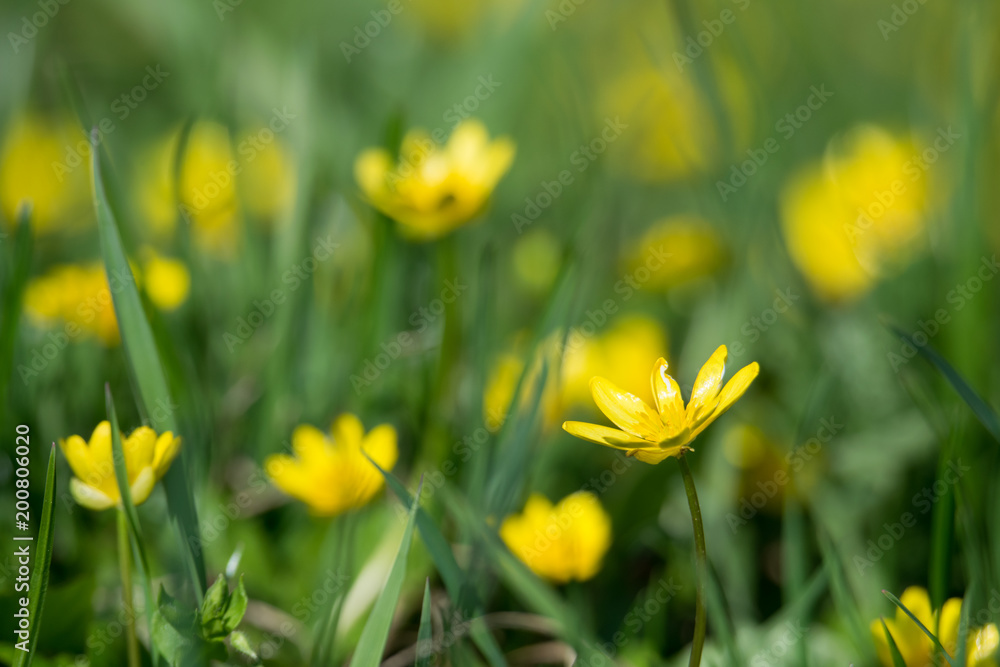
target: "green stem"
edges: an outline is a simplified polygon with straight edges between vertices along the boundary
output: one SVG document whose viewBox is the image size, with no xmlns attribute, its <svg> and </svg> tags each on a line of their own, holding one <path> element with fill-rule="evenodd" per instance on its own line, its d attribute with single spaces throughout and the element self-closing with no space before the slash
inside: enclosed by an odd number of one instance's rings
<svg viewBox="0 0 1000 667">
<path fill-rule="evenodd" d="M 692 667 L 699 667 L 707 630 L 705 599 L 705 584 L 708 574 L 708 566 L 707 553 L 702 516 L 694 480 L 689 465 L 682 455 L 678 459 L 684 483 L 692 519 L 695 544 L 696 566 L 696 606 L 695 627 L 689 664 Z"/>
<path fill-rule="evenodd" d="M 131 617 L 130 621 L 125 624 L 128 662 L 129 667 L 141 667 L 141 662 L 135 624 L 137 618 L 135 612 L 131 571 L 131 560 L 129 530 L 124 511 L 117 512 L 118 554 L 122 587 L 122 596 L 126 611 Z"/>
</svg>

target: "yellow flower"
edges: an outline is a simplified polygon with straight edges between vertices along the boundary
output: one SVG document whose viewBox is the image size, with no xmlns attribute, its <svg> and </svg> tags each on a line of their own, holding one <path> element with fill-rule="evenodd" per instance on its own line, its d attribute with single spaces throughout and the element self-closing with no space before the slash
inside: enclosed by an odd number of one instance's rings
<svg viewBox="0 0 1000 667">
<path fill-rule="evenodd" d="M 564 583 L 571 580 L 584 581 L 596 575 L 600 568 L 601 561 L 611 544 L 611 521 L 595 495 L 581 491 L 567 496 L 554 507 L 548 499 L 539 494 L 531 494 L 522 514 L 507 517 L 501 525 L 500 536 L 514 555 L 538 575 L 557 583 Z"/>
<path fill-rule="evenodd" d="M 26 116 L 15 121 L 8 130 L 0 155 L 0 207 L 6 220 L 11 224 L 15 221 L 18 210 L 23 203 L 30 202 L 32 209 L 32 227 L 38 231 L 44 232 L 74 224 L 83 219 L 89 209 L 89 191 L 88 186 L 90 153 L 89 144 L 83 131 L 72 122 L 51 120 L 33 116 Z"/>
<path fill-rule="evenodd" d="M 311 425 L 299 425 L 292 434 L 293 456 L 282 454 L 270 456 L 265 463 L 265 470 L 276 486 L 289 495 L 307 504 L 315 514 L 333 516 L 364 506 L 384 485 L 384 477 L 365 455 L 365 451 L 384 470 L 391 471 L 398 457 L 396 431 L 391 425 L 385 424 L 375 427 L 366 435 L 361 421 L 353 414 L 343 414 L 332 423 L 330 438 Z"/>
<path fill-rule="evenodd" d="M 743 394 L 760 371 L 756 361 L 743 368 L 723 387 L 727 348 L 722 344 L 701 369 L 695 381 L 691 397 L 686 408 L 677 382 L 666 373 L 668 366 L 665 359 L 660 358 L 653 367 L 651 383 L 656 409 L 652 408 L 640 398 L 619 388 L 601 376 L 592 378 L 590 385 L 595 403 L 621 430 L 594 424 L 569 421 L 563 424 L 564 430 L 577 437 L 621 450 L 647 463 L 658 463 L 670 456 L 679 457 L 692 448 L 688 445 L 710 424 L 730 408 Z"/>
<path fill-rule="evenodd" d="M 248 211 L 258 219 L 267 224 L 281 223 L 294 202 L 296 181 L 294 162 L 290 152 L 277 136 L 273 140 L 247 155 L 238 178 L 240 193 Z"/>
<path fill-rule="evenodd" d="M 193 238 L 199 247 L 217 256 L 228 257 L 233 253 L 240 239 L 240 216 L 236 185 L 235 163 L 228 128 L 214 122 L 202 121 L 191 127 L 180 166 L 179 193 L 183 213 L 192 225 Z"/>
<path fill-rule="evenodd" d="M 51 328 L 61 322 L 65 322 L 65 333 L 71 340 L 84 333 L 95 336 L 108 346 L 117 345 L 120 339 L 110 291 L 103 265 L 99 263 L 84 265 L 71 265 L 57 266 L 44 275 L 32 280 L 26 288 L 24 305 L 25 313 L 38 327 Z"/>
<path fill-rule="evenodd" d="M 121 498 L 115 474 L 112 448 L 111 427 L 108 421 L 103 421 L 95 428 L 88 443 L 76 434 L 60 442 L 60 446 L 75 476 L 70 482 L 70 491 L 77 503 L 92 510 L 103 510 L 121 504 Z M 158 436 L 154 430 L 142 425 L 122 440 L 131 500 L 135 506 L 147 501 L 156 482 L 164 476 L 180 449 L 181 439 L 168 431 Z"/>
<path fill-rule="evenodd" d="M 152 302 L 159 308 L 166 311 L 174 310 L 186 300 L 190 286 L 190 275 L 186 266 L 179 260 L 161 256 L 148 246 L 145 250 L 146 259 L 143 266 L 142 281 L 147 294 Z"/>
<path fill-rule="evenodd" d="M 934 632 L 950 655 L 955 656 L 958 641 L 962 599 L 956 598 L 948 599 L 939 612 L 933 611 L 927 591 L 922 587 L 910 586 L 899 599 L 930 631 Z M 922 667 L 933 664 L 934 647 L 932 641 L 901 609 L 897 608 L 894 619 L 884 620 L 907 667 Z M 995 653 L 1000 643 L 1000 634 L 993 623 L 978 629 L 970 630 L 967 641 L 967 658 L 969 667 L 996 667 Z M 875 619 L 870 626 L 881 663 L 887 667 L 893 667 L 892 657 L 881 621 Z"/>
<path fill-rule="evenodd" d="M 414 130 L 408 133 L 402 142 L 398 164 L 394 164 L 391 155 L 384 149 L 367 149 L 359 155 L 355 163 L 355 177 L 363 193 L 373 206 L 400 224 L 404 233 L 419 240 L 427 240 L 439 237 L 468 222 L 482 210 L 500 178 L 509 168 L 515 152 L 513 143 L 507 137 L 491 141 L 484 125 L 477 120 L 467 120 L 457 125 L 443 149 L 422 130 Z"/>
<path fill-rule="evenodd" d="M 886 270 L 905 261 L 919 242 L 924 229 L 927 203 L 927 180 L 912 161 L 916 151 L 912 143 L 895 137 L 878 127 L 862 126 L 853 130 L 838 144 L 832 144 L 824 161 L 808 166 L 787 185 L 782 194 L 781 207 L 784 235 L 792 258 L 818 295 L 832 301 L 850 300 L 864 294 Z"/>
<path fill-rule="evenodd" d="M 649 286 L 667 289 L 711 275 L 723 264 L 726 258 L 726 252 L 719 236 L 708 223 L 692 216 L 677 216 L 661 220 L 648 229 L 639 242 L 638 246 L 630 261 L 629 269 L 634 274 L 636 270 L 645 265 L 652 253 L 665 252 L 670 254 L 667 264 L 658 270 L 650 272 Z"/>
</svg>

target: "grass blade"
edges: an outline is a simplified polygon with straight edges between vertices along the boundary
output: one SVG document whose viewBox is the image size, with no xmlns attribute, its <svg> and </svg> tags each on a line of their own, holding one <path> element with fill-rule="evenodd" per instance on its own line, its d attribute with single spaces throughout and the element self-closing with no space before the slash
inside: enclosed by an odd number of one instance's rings
<svg viewBox="0 0 1000 667">
<path fill-rule="evenodd" d="M 109 203 L 102 174 L 100 144 L 96 130 L 92 136 L 93 195 L 103 258 L 130 376 L 135 392 L 140 412 L 158 433 L 169 431 L 178 434 L 177 421 L 172 411 L 162 407 L 172 405 L 166 377 L 149 323 L 144 312 L 140 295 L 126 255 L 119 228 Z M 202 599 L 206 577 L 194 498 L 186 476 L 188 453 L 181 449 L 179 463 L 172 466 L 164 478 L 169 510 L 180 532 L 182 550 L 196 597 Z"/>
<path fill-rule="evenodd" d="M 11 269 L 4 277 L 2 297 L 2 312 L 0 312 L 0 413 L 6 409 L 10 383 L 12 378 L 13 357 L 17 334 L 17 329 L 22 307 L 24 292 L 30 270 L 33 248 L 33 239 L 30 227 L 30 207 L 23 207 L 19 210 L 17 234 L 13 244 L 13 256 L 9 260 Z"/>
<path fill-rule="evenodd" d="M 49 458 L 37 545 L 35 549 L 35 562 L 29 583 L 29 597 L 28 612 L 30 621 L 27 651 L 17 650 L 12 667 L 29 667 L 35 654 L 35 648 L 40 629 L 43 609 L 49 579 L 52 549 L 53 522 L 55 503 L 55 446 L 53 442 Z"/>
<path fill-rule="evenodd" d="M 894 667 L 907 667 L 905 662 L 895 641 L 883 619 L 880 619 L 888 644 Z"/>
<path fill-rule="evenodd" d="M 909 617 L 930 639 L 952 667 L 956 667 L 953 659 L 943 646 L 936 636 L 928 629 L 924 625 L 908 608 L 904 606 L 898 598 L 886 590 L 882 590 L 882 593 Z"/>
<path fill-rule="evenodd" d="M 414 501 L 410 507 L 406 525 L 399 549 L 384 587 L 376 601 L 370 615 L 365 624 L 351 663 L 353 667 L 377 667 L 381 662 L 394 613 L 402 590 L 413 531 L 415 525 L 422 485 L 417 491 Z"/>
<path fill-rule="evenodd" d="M 433 648 L 431 616 L 431 597 L 429 583 L 429 579 L 425 579 L 425 586 L 418 635 L 415 667 L 430 667 Z"/>
</svg>

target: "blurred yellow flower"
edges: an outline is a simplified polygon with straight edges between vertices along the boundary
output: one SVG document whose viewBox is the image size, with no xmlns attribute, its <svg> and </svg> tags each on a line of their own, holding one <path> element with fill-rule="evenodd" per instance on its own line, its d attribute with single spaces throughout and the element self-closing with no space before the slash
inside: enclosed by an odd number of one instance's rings
<svg viewBox="0 0 1000 667">
<path fill-rule="evenodd" d="M 498 431 L 507 417 L 520 379 L 525 370 L 525 360 L 523 355 L 514 350 L 503 354 L 493 363 L 483 396 L 483 413 L 486 426 L 492 432 Z M 541 372 L 543 359 L 548 359 L 549 363 L 546 380 L 540 399 L 539 410 L 544 425 L 558 424 L 560 409 L 558 386 L 554 364 L 558 363 L 555 355 L 557 339 L 554 337 L 539 347 L 522 389 L 521 403 L 523 408 L 529 407 Z"/>
<path fill-rule="evenodd" d="M 611 519 L 593 493 L 581 491 L 567 496 L 556 505 L 540 494 L 531 494 L 522 514 L 509 516 L 501 523 L 500 536 L 514 555 L 538 575 L 557 583 L 565 583 L 571 580 L 585 581 L 595 576 L 600 569 L 601 562 L 611 543 Z"/>
<path fill-rule="evenodd" d="M 84 334 L 94 335 L 107 345 L 116 345 L 120 340 L 113 304 L 113 293 L 102 263 L 56 266 L 47 273 L 30 281 L 25 290 L 24 309 L 29 319 L 41 328 L 52 328 L 61 322 L 65 323 L 65 333 L 69 340 Z M 130 267 L 136 283 L 144 286 L 151 302 L 158 308 L 168 311 L 177 308 L 187 297 L 190 285 L 190 275 L 185 265 L 178 260 L 161 256 L 149 247 L 143 250 L 145 258 L 141 268 L 134 264 Z M 115 279 L 114 289 L 120 289 L 118 282 L 129 278 L 122 276 Z"/>
<path fill-rule="evenodd" d="M 160 309 L 168 311 L 176 309 L 186 300 L 190 286 L 190 274 L 184 263 L 176 259 L 160 256 L 152 247 L 146 247 L 144 251 L 145 257 L 141 277 L 144 288 L 151 301 Z"/>
<path fill-rule="evenodd" d="M 250 214 L 266 224 L 281 223 L 294 202 L 296 180 L 294 163 L 291 153 L 280 138 L 276 137 L 267 144 L 260 140 L 254 144 L 243 144 L 244 154 L 244 165 L 238 177 L 238 184 L 242 200 Z"/>
<path fill-rule="evenodd" d="M 287 494 L 307 504 L 315 514 L 333 516 L 364 506 L 384 485 L 384 477 L 366 457 L 365 453 L 387 472 L 392 470 L 398 457 L 396 430 L 387 423 L 376 427 L 366 434 L 360 420 L 352 414 L 343 414 L 333 422 L 330 437 L 311 425 L 299 425 L 292 434 L 293 456 L 282 454 L 270 456 L 265 463 L 265 470 L 276 486 Z"/>
<path fill-rule="evenodd" d="M 925 228 L 928 185 L 924 174 L 913 159 L 916 152 L 914 145 L 875 126 L 865 125 L 854 129 L 838 144 L 832 143 L 823 162 L 807 166 L 789 182 L 782 193 L 781 206 L 784 234 L 792 259 L 817 293 L 823 298 L 833 301 L 849 300 L 865 293 L 886 270 L 907 260 L 918 245 Z"/>
<path fill-rule="evenodd" d="M 9 225 L 13 224 L 22 203 L 30 202 L 32 209 L 32 227 L 39 232 L 47 232 L 60 227 L 72 226 L 85 219 L 90 206 L 89 194 L 90 154 L 89 143 L 84 132 L 71 121 L 47 119 L 32 115 L 16 119 L 8 128 L 0 154 L 0 208 Z"/>
<path fill-rule="evenodd" d="M 355 163 L 355 177 L 363 193 L 373 206 L 400 224 L 404 234 L 419 240 L 430 240 L 441 236 L 468 222 L 481 212 L 499 180 L 509 168 L 514 156 L 514 143 L 503 137 L 491 141 L 485 126 L 477 120 L 466 120 L 456 126 L 446 145 L 442 147 L 423 130 L 412 130 L 405 136 L 400 149 L 399 162 L 394 164 L 392 156 L 384 149 L 373 148 L 362 151 Z"/>
<path fill-rule="evenodd" d="M 658 463 L 670 456 L 679 457 L 692 448 L 688 445 L 710 424 L 730 408 L 743 394 L 760 371 L 756 361 L 743 368 L 723 387 L 727 348 L 722 344 L 701 369 L 695 381 L 691 397 L 686 408 L 678 384 L 666 373 L 668 366 L 665 359 L 660 358 L 653 367 L 651 383 L 656 409 L 651 408 L 644 400 L 619 388 L 601 376 L 592 378 L 590 385 L 595 403 L 621 430 L 588 423 L 568 421 L 562 425 L 565 430 L 576 437 L 621 450 L 647 463 Z"/>
<path fill-rule="evenodd" d="M 175 230 L 178 216 L 178 200 L 175 175 L 177 154 L 180 132 L 178 131 L 161 138 L 140 152 L 141 157 L 137 162 L 137 180 L 134 187 L 137 207 L 143 219 L 156 237 L 169 240 Z"/>
<path fill-rule="evenodd" d="M 234 159 L 230 135 L 227 128 L 215 122 L 199 121 L 190 130 L 181 160 L 179 180 L 179 196 L 184 218 L 191 224 L 193 237 L 198 246 L 212 254 L 223 257 L 231 257 L 240 242 L 241 224 L 236 185 L 236 176 L 239 165 Z"/>
<path fill-rule="evenodd" d="M 70 480 L 70 491 L 77 503 L 92 510 L 102 510 L 121 505 L 121 497 L 115 474 L 112 448 L 111 427 L 108 421 L 102 421 L 94 430 L 88 443 L 76 434 L 60 441 L 60 446 L 75 476 Z M 158 436 L 154 430 L 142 425 L 126 437 L 122 435 L 122 448 L 124 453 L 131 500 L 134 505 L 139 505 L 148 499 L 156 482 L 164 476 L 180 449 L 181 439 L 170 432 L 166 432 Z"/>
<path fill-rule="evenodd" d="M 629 262 L 629 268 L 633 273 L 640 267 L 645 265 L 651 253 L 661 251 L 669 254 L 669 261 L 659 270 L 650 272 L 649 286 L 667 289 L 711 275 L 721 267 L 726 259 L 726 250 L 719 235 L 708 223 L 692 216 L 680 215 L 661 220 L 650 227 L 640 240 Z"/>
<path fill-rule="evenodd" d="M 950 655 L 955 656 L 958 641 L 962 602 L 961 598 L 951 598 L 945 602 L 940 612 L 934 612 L 926 589 L 912 585 L 904 591 L 899 600 L 929 629 L 936 635 Z M 907 667 L 923 667 L 934 664 L 934 646 L 930 638 L 898 607 L 894 619 L 885 619 L 885 623 Z M 971 667 L 997 667 L 995 654 L 1000 643 L 1000 635 L 996 626 L 992 623 L 974 630 L 970 629 L 967 641 L 967 664 Z M 887 667 L 893 667 L 892 655 L 881 621 L 873 620 L 870 627 L 881 663 Z"/>
</svg>

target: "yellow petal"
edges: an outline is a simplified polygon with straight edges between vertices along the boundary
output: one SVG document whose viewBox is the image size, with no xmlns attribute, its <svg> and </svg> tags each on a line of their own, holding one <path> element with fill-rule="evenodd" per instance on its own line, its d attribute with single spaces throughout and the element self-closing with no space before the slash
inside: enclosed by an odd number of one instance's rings
<svg viewBox="0 0 1000 667">
<path fill-rule="evenodd" d="M 743 368 L 732 377 L 721 392 L 719 396 L 719 400 L 715 415 L 718 416 L 722 414 L 727 410 L 742 396 L 759 373 L 759 366 L 757 362 L 754 362 Z"/>
<path fill-rule="evenodd" d="M 147 426 L 140 426 L 131 433 L 127 438 L 123 438 L 122 446 L 125 456 L 128 478 L 131 482 L 137 479 L 140 472 L 151 465 L 153 461 L 157 438 L 155 431 Z"/>
<path fill-rule="evenodd" d="M 689 422 L 695 422 L 704 417 L 704 413 L 711 407 L 720 391 L 725 370 L 725 364 L 727 356 L 727 349 L 725 345 L 721 345 L 701 368 L 695 380 L 691 396 L 687 406 L 687 414 Z"/>
<path fill-rule="evenodd" d="M 654 365 L 651 377 L 652 390 L 656 406 L 663 423 L 673 430 L 682 428 L 684 424 L 684 404 L 680 389 L 676 381 L 667 373 L 668 367 L 667 361 L 661 357 Z"/>
<path fill-rule="evenodd" d="M 994 657 L 1000 644 L 1000 633 L 995 625 L 991 623 L 970 633 L 967 652 L 970 667 L 995 667 Z"/>
<path fill-rule="evenodd" d="M 181 445 L 181 437 L 176 437 L 169 431 L 160 435 L 155 444 L 152 463 L 152 467 L 157 480 L 162 479 L 168 470 L 172 462 L 177 455 Z"/>
<path fill-rule="evenodd" d="M 384 149 L 367 149 L 356 158 L 354 171 L 356 179 L 361 189 L 367 197 L 374 199 L 381 197 L 386 189 L 386 178 L 392 167 L 392 159 Z"/>
<path fill-rule="evenodd" d="M 650 448 L 636 449 L 629 452 L 629 456 L 633 456 L 638 460 L 650 464 L 657 464 L 669 457 L 680 457 L 686 449 L 683 445 L 666 448 Z"/>
<path fill-rule="evenodd" d="M 138 505 L 146 501 L 150 495 L 156 482 L 156 477 L 152 467 L 146 467 L 140 471 L 136 478 L 130 485 L 130 494 L 133 505 Z"/>
<path fill-rule="evenodd" d="M 382 424 L 371 430 L 363 439 L 363 449 L 383 470 L 392 471 L 398 457 L 397 436 L 395 428 L 388 424 Z M 381 477 L 381 473 L 375 472 Z"/>
<path fill-rule="evenodd" d="M 589 382 L 593 398 L 599 409 L 617 426 L 631 435 L 654 442 L 658 439 L 663 428 L 659 415 L 640 398 L 619 388 L 604 378 L 595 377 Z"/>
<path fill-rule="evenodd" d="M 111 470 L 113 474 L 113 462 L 111 438 L 111 429 L 109 421 L 101 421 L 94 430 L 88 444 L 91 469 L 99 473 L 104 470 Z"/>
<path fill-rule="evenodd" d="M 73 435 L 66 439 L 59 441 L 60 446 L 72 470 L 76 477 L 86 481 L 92 474 L 89 458 L 89 451 L 85 442 L 79 435 Z"/>
<path fill-rule="evenodd" d="M 307 468 L 295 459 L 285 454 L 269 456 L 265 461 L 265 470 L 268 476 L 277 487 L 288 495 L 308 503 L 313 486 L 309 468 Z"/>
<path fill-rule="evenodd" d="M 357 450 L 360 450 L 364 436 L 364 428 L 359 418 L 351 413 L 344 413 L 337 418 L 333 423 L 331 427 L 331 432 L 335 447 L 344 447 Z"/>
<path fill-rule="evenodd" d="M 564 430 L 572 435 L 591 442 L 623 450 L 630 450 L 639 447 L 650 447 L 652 443 L 633 436 L 623 431 L 600 425 L 573 421 L 565 421 L 562 426 Z"/>
<path fill-rule="evenodd" d="M 89 509 L 99 511 L 107 509 L 116 505 L 118 501 L 118 498 L 113 499 L 100 490 L 84 483 L 75 477 L 70 480 L 70 490 L 71 494 L 78 504 Z"/>
<path fill-rule="evenodd" d="M 291 436 L 292 448 L 296 456 L 303 462 L 312 461 L 317 461 L 328 455 L 327 451 L 329 444 L 327 436 L 313 425 L 304 424 L 296 427 Z"/>
</svg>

